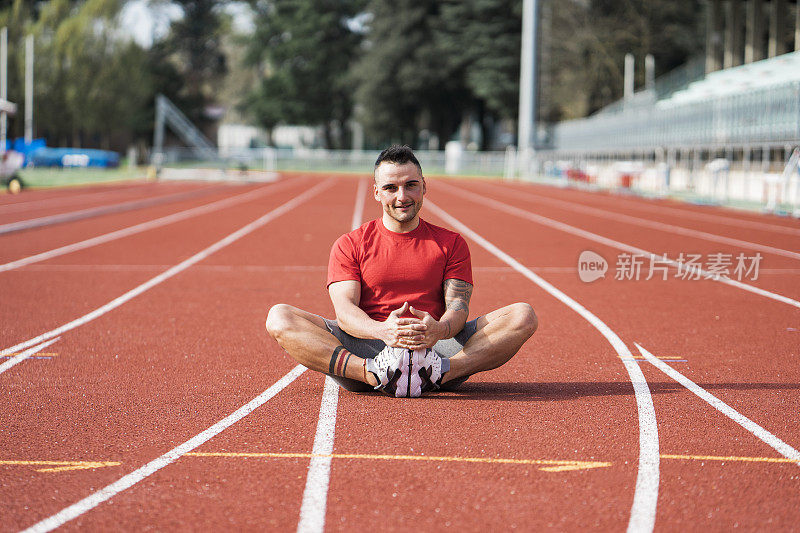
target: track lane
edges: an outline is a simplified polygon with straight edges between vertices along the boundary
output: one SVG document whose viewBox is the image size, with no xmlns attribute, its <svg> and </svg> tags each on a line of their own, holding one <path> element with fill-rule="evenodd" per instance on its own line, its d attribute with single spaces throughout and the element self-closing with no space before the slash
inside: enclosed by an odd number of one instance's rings
<svg viewBox="0 0 800 533">
<path fill-rule="evenodd" d="M 670 235 L 654 231 L 643 231 L 642 227 L 582 215 L 574 214 L 568 218 L 562 213 L 543 207 L 532 209 L 521 200 L 502 201 L 484 195 L 480 195 L 465 188 L 443 185 L 451 192 L 468 201 L 476 202 L 490 208 L 511 213 L 520 218 L 535 222 L 539 226 L 559 227 L 565 233 L 579 234 L 591 244 L 598 243 L 609 245 L 616 249 L 614 254 L 603 256 L 609 263 L 609 268 L 613 273 L 620 260 L 620 254 L 638 254 L 645 264 L 650 253 L 661 255 L 666 253 L 669 259 L 675 262 L 684 254 L 683 262 L 687 263 L 690 253 L 698 256 L 700 269 L 708 271 L 708 263 L 712 254 L 725 253 L 732 254 L 727 265 L 732 279 L 721 283 L 756 293 L 759 289 L 769 292 L 760 295 L 800 308 L 800 291 L 794 282 L 793 270 L 799 265 L 797 260 L 764 253 L 717 245 L 682 235 Z M 756 253 L 760 253 L 759 267 L 789 272 L 788 276 L 772 275 L 768 278 L 753 279 L 745 273 L 739 281 L 734 270 L 739 252 L 745 258 L 754 258 Z M 594 229 L 599 227 L 603 228 L 602 236 Z M 745 265 L 749 265 L 752 259 L 745 259 Z M 670 268 L 671 274 L 675 274 L 676 270 Z"/>
<path fill-rule="evenodd" d="M 0 308 L 0 319 L 3 323 L 0 350 L 59 326 L 74 318 L 99 307 L 153 277 L 150 272 L 129 269 L 118 271 L 69 270 L 47 275 L 50 283 L 41 284 L 43 273 L 22 269 L 0 274 L 0 289 L 5 295 L 5 305 Z M 309 182 L 300 181 L 274 194 L 223 210 L 224 216 L 219 212 L 207 214 L 96 247 L 78 251 L 70 255 L 71 264 L 112 265 L 120 263 L 129 265 L 159 263 L 174 265 L 197 253 L 197 242 L 213 243 L 255 219 L 266 211 L 265 206 L 279 207 L 309 186 Z M 35 317 L 34 321 L 19 317 Z"/>
<path fill-rule="evenodd" d="M 614 352 L 602 353 L 602 341 L 558 303 L 548 310 L 544 295 L 520 286 L 517 276 L 471 246 L 476 263 L 476 292 L 472 309 L 486 309 L 516 300 L 532 300 L 543 322 L 531 354 L 487 375 L 458 394 L 430 396 L 424 406 L 377 396 L 367 397 L 342 392 L 336 450 L 345 453 L 367 448 L 442 455 L 491 453 L 500 456 L 572 451 L 575 458 L 607 459 L 614 444 L 613 467 L 557 474 L 526 467 L 450 464 L 380 463 L 351 459 L 334 459 L 331 491 L 336 500 L 327 520 L 332 530 L 372 522 L 475 528 L 497 526 L 498 511 L 510 511 L 512 523 L 537 529 L 544 525 L 566 529 L 592 527 L 621 529 L 628 511 L 619 493 L 631 494 L 637 444 L 619 441 L 618 434 L 635 428 L 635 414 L 630 411 L 632 392 Z M 324 270 L 307 261 L 292 273 L 248 245 L 249 239 L 218 253 L 173 281 L 199 276 L 184 285 L 166 286 L 169 296 L 134 309 L 135 300 L 123 307 L 125 328 L 153 319 L 154 310 L 169 309 L 180 320 L 149 332 L 127 331 L 122 340 L 149 357 L 142 366 L 155 365 L 144 378 L 154 380 L 151 393 L 177 405 L 227 402 L 225 390 L 250 386 L 259 372 L 226 372 L 217 387 L 202 388 L 195 394 L 167 391 L 187 376 L 171 364 L 157 366 L 164 340 L 195 336 L 184 355 L 219 350 L 211 363 L 201 362 L 195 370 L 205 379 L 224 363 L 238 370 L 248 367 L 254 332 L 238 325 L 258 320 L 239 314 L 239 309 L 271 297 L 331 314 L 324 292 Z M 665 283 L 664 291 L 651 287 L 580 284 L 574 272 L 576 239 L 536 229 L 533 255 L 530 227 L 492 212 L 488 226 L 499 243 L 515 247 L 524 262 L 558 285 L 595 299 L 587 307 L 611 313 L 603 317 L 615 328 L 631 322 L 623 338 L 637 337 L 646 346 L 693 348 L 713 346 L 719 322 L 733 321 L 720 335 L 736 334 L 730 345 L 755 357 L 768 335 L 751 335 L 771 318 L 746 293 L 732 298 L 730 289 L 684 293 L 679 285 Z M 154 517 L 150 523 L 178 529 L 203 518 L 218 526 L 291 529 L 296 522 L 306 459 L 249 460 L 185 457 L 102 507 L 70 524 L 107 529 L 122 522 L 142 525 L 142 514 Z M 789 484 L 797 473 L 794 465 L 700 463 L 663 459 L 659 523 L 719 528 L 764 526 L 766 515 L 779 528 L 793 522 L 797 491 Z M 714 419 L 715 410 L 690 401 L 680 386 L 644 365 L 655 400 L 665 452 L 706 453 L 711 444 L 717 454 L 762 456 L 770 450 L 724 418 Z M 322 379 L 307 372 L 285 392 L 288 405 L 268 403 L 259 419 L 258 411 L 203 447 L 207 451 L 276 448 L 310 450 Z M 326 242 L 316 236 L 320 227 L 286 234 L 275 244 L 266 239 L 262 252 L 316 249 L 324 262 L 331 241 L 348 228 L 338 228 Z M 685 300 L 721 298 L 731 310 L 715 321 L 704 313 L 671 320 Z M 713 353 L 703 368 L 712 379 L 698 382 L 729 400 L 741 383 L 722 380 L 719 358 Z M 766 381 L 738 391 L 746 398 L 763 390 L 765 402 L 785 406 L 792 376 L 785 382 Z M 175 424 L 188 412 L 147 409 L 145 418 Z M 104 414 L 115 412 L 101 407 L 120 392 L 108 387 L 88 404 Z M 128 423 L 112 430 L 151 432 L 159 440 L 166 427 Z M 488 215 L 459 200 L 447 199 L 453 206 L 479 222 Z M 236 341 L 230 350 L 217 340 L 197 341 L 221 329 Z M 97 488 L 100 469 L 69 474 Z M 735 314 L 737 308 L 751 309 L 758 315 L 755 326 Z M 243 254 L 232 269 L 221 259 L 228 250 Z M 53 484 L 43 488 L 42 505 L 52 505 Z M 386 422 L 375 413 L 397 412 L 388 435 Z M 98 354 L 87 367 L 96 374 L 105 358 Z M 131 393 L 122 407 L 147 405 Z M 693 371 L 707 353 L 688 354 Z M 75 433 L 94 427 L 89 416 L 78 423 Z M 299 423 L 296 413 L 310 408 L 310 423 Z M 121 362 L 104 374 L 115 375 L 131 367 Z M 98 322 L 95 336 L 109 338 L 108 327 Z M 138 381 L 133 373 L 119 388 L 135 388 Z M 76 410 L 86 409 L 86 397 L 72 398 Z M 275 345 L 264 340 L 265 350 L 286 358 Z M 109 448 L 130 449 L 116 436 Z M 243 269 L 249 276 L 244 290 L 237 278 Z M 562 496 L 574 509 L 552 505 Z M 714 430 L 698 433 L 698 419 Z M 175 305 L 189 294 L 194 295 L 185 307 Z M 61 415 L 53 425 L 59 428 L 70 415 Z M 749 494 L 764 494 L 760 500 L 741 499 Z M 242 263 L 275 270 L 239 268 Z M 684 328 L 697 338 L 675 335 Z M 231 276 L 236 282 L 220 283 L 220 276 Z M 352 209 L 351 197 L 338 211 Z M 464 479 L 474 480 L 465 496 Z M 143 346 L 138 339 L 144 335 L 153 339 Z M 45 393 L 35 405 L 49 404 Z M 201 425 L 189 412 L 189 425 Z M 194 317 L 203 322 L 201 329 L 192 324 Z M 154 447 L 142 461 L 160 452 Z M 52 442 L 65 438 L 53 431 Z M 571 252 L 558 255 L 566 243 Z M 606 420 L 616 414 L 610 430 Z M 442 438 L 442 428 L 454 428 Z M 428 408 L 439 401 L 445 408 Z M 764 367 L 763 377 L 775 371 Z"/>
<path fill-rule="evenodd" d="M 305 371 L 304 367 L 298 365 L 258 396 L 223 419 L 188 440 L 149 462 L 143 466 L 70 506 L 26 529 L 24 533 L 41 533 L 51 531 L 91 510 L 171 464 L 178 459 L 200 446 L 266 403 L 294 381 L 299 376 Z"/>
<path fill-rule="evenodd" d="M 285 355 L 266 361 L 258 355 L 264 340 L 265 291 L 279 290 L 263 273 L 237 269 L 227 271 L 190 269 L 128 304 L 64 337 L 69 356 L 54 361 L 60 366 L 45 371 L 29 366 L 10 376 L 8 382 L 17 387 L 21 408 L 11 425 L 15 435 L 41 433 L 43 427 L 58 427 L 62 435 L 55 443 L 46 439 L 32 442 L 24 449 L 27 454 L 66 454 L 78 448 L 85 454 L 119 455 L 128 470 L 152 459 L 242 405 L 296 365 Z M 104 472 L 100 469 L 88 485 L 86 474 L 74 475 L 74 483 L 33 485 L 22 475 L 23 492 L 35 501 L 21 501 L 17 510 L 28 524 L 35 521 L 30 511 L 23 512 L 22 503 L 35 511 L 38 520 L 86 495 L 89 485 L 98 488 L 120 477 L 120 472 Z M 262 256 L 284 256 L 286 250 L 303 251 L 297 247 L 298 232 L 291 229 L 305 221 L 318 228 L 319 205 L 309 202 L 284 215 L 287 219 L 274 227 L 266 226 L 230 246 L 242 245 L 238 250 L 258 250 Z M 267 418 L 258 422 L 261 437 L 268 435 L 291 442 L 305 442 L 304 430 L 293 439 L 284 429 L 299 405 L 295 399 L 272 411 L 273 399 L 261 410 Z M 58 395 L 36 419 L 24 418 L 24 399 L 37 406 L 48 393 Z M 328 254 L 311 244 L 315 263 Z M 112 512 L 101 519 L 119 523 L 119 515 Z M 292 278 L 308 280 L 305 271 L 289 273 Z M 130 518 L 132 524 L 139 523 L 143 515 L 137 510 Z M 311 285 L 316 293 L 320 286 L 317 279 Z M 38 381 L 41 385 L 33 389 L 26 384 Z M 148 488 L 157 474 L 141 485 Z M 304 285 L 292 284 L 292 294 Z M 288 474 L 285 467 L 270 472 Z M 224 257 L 209 257 L 219 261 L 226 264 Z M 281 299 L 292 296 L 279 292 Z"/>
<path fill-rule="evenodd" d="M 663 215 L 673 218 L 701 221 L 705 223 L 712 223 L 741 228 L 760 229 L 788 235 L 799 235 L 800 225 L 797 220 L 790 217 L 713 205 L 699 204 L 666 198 L 662 199 L 640 196 L 621 189 L 614 191 L 589 191 L 574 186 L 562 187 L 540 184 L 513 182 L 506 182 L 503 184 L 515 190 L 528 191 L 534 190 L 538 194 L 560 198 L 575 200 L 599 207 L 619 208 L 640 215 Z"/>
<path fill-rule="evenodd" d="M 481 182 L 474 184 L 473 190 L 499 198 L 523 199 L 532 206 L 550 206 L 564 212 L 565 216 L 570 216 L 576 213 L 585 214 L 598 218 L 614 220 L 631 225 L 668 233 L 686 235 L 715 243 L 771 253 L 795 259 L 800 259 L 796 244 L 800 238 L 800 226 L 795 234 L 771 231 L 762 228 L 734 227 L 704 220 L 687 220 L 679 215 L 662 213 L 651 208 L 645 213 L 623 205 L 608 203 L 588 205 L 568 196 L 560 198 L 528 190 L 513 189 L 494 183 Z M 557 189 L 553 192 L 563 192 Z"/>
<path fill-rule="evenodd" d="M 33 207 L 40 207 L 49 205 L 66 204 L 85 201 L 88 197 L 105 195 L 112 196 L 123 190 L 152 186 L 153 182 L 142 179 L 117 182 L 60 187 L 28 189 L 23 194 L 13 195 L 8 194 L 0 195 L 0 212 L 11 212 L 23 210 Z"/>
<path fill-rule="evenodd" d="M 241 269 L 218 271 L 191 269 L 101 320 L 150 329 L 163 329 L 147 334 L 159 366 L 131 379 L 143 384 L 128 383 L 132 391 L 119 400 L 129 414 L 120 423 L 139 428 L 137 442 L 147 442 L 152 448 L 167 448 L 188 412 L 190 421 L 223 410 L 258 391 L 295 364 L 274 342 L 268 342 L 263 327 L 268 307 L 285 300 L 329 316 L 330 303 L 318 298 L 325 285 L 324 269 L 311 276 L 305 271 L 288 271 L 279 278 Z M 124 523 L 130 527 L 195 527 L 199 515 L 222 527 L 296 527 L 308 459 L 276 462 L 246 461 L 235 464 L 206 459 L 185 457 L 71 523 L 71 527 L 102 529 Z M 347 208 L 337 209 L 345 201 L 351 209 L 355 182 L 337 185 L 316 202 L 307 203 L 205 260 L 221 265 L 241 265 L 245 258 L 264 263 L 295 261 L 318 264 L 327 262 L 328 242 L 347 230 Z M 311 450 L 319 403 L 318 392 L 322 377 L 307 372 L 282 393 L 199 449 L 270 449 Z M 146 408 L 152 403 L 135 392 L 144 386 L 158 392 L 159 404 L 181 406 L 183 412 L 157 411 Z M 111 436 L 101 444 L 105 450 L 117 450 L 126 458 L 134 452 L 126 448 L 122 436 Z M 180 346 L 190 360 L 172 357 L 162 361 L 157 354 L 157 346 Z M 106 329 L 99 319 L 96 331 L 82 333 L 86 343 Z M 184 399 L 169 383 L 179 383 L 192 394 Z M 160 320 L 141 314 L 159 308 Z M 88 366 L 85 374 L 99 375 Z M 112 382 L 103 384 L 107 389 L 116 385 Z M 138 337 L 134 331 L 124 336 Z"/>
<path fill-rule="evenodd" d="M 19 206 L 26 209 L 0 209 L 0 234 L 26 229 L 57 224 L 62 220 L 89 218 L 97 212 L 130 209 L 150 203 L 178 201 L 183 197 L 207 194 L 221 186 L 211 184 L 177 184 L 158 182 L 152 182 L 141 187 L 107 191 L 106 193 L 86 195 L 72 195 L 73 201 L 52 205 L 40 206 L 35 203 Z M 15 230 L 16 225 L 22 228 Z"/>
<path fill-rule="evenodd" d="M 16 260 L 0 264 L 0 272 L 12 270 L 91 247 L 179 221 L 192 218 L 201 214 L 210 213 L 228 207 L 274 193 L 291 184 L 288 180 L 276 185 L 259 187 L 211 201 L 198 206 L 194 206 L 154 218 L 150 218 L 141 222 L 91 237 L 22 257 Z"/>
<path fill-rule="evenodd" d="M 745 429 L 784 457 L 786 461 L 791 461 L 800 467 L 800 452 L 765 429 L 732 408 L 673 368 L 667 363 L 658 358 L 638 344 L 635 344 L 641 355 L 654 366 L 685 387 L 697 396 Z"/>
<path fill-rule="evenodd" d="M 677 330 L 696 334 L 720 332 L 712 338 L 714 342 L 739 349 L 733 353 L 740 352 L 748 347 L 767 346 L 787 355 L 791 361 L 792 346 L 791 325 L 797 319 L 798 313 L 791 308 L 783 309 L 781 305 L 767 300 L 763 303 L 758 302 L 759 298 L 745 293 L 738 295 L 728 287 L 708 281 L 683 281 L 670 278 L 666 281 L 655 279 L 648 281 L 619 281 L 607 279 L 588 284 L 581 282 L 574 273 L 553 273 L 550 277 L 565 279 L 591 301 L 597 301 L 602 308 L 602 299 L 610 292 L 624 299 L 624 306 L 613 311 L 625 315 L 628 320 L 616 321 L 618 328 L 629 328 L 633 324 L 640 326 L 648 325 L 650 331 L 661 329 L 658 321 L 651 325 L 651 316 L 668 317 Z M 583 247 L 581 240 L 563 233 L 562 251 L 555 249 L 542 250 L 550 257 L 560 257 L 563 263 L 577 262 L 577 257 Z M 542 236 L 552 234 L 547 228 L 534 224 L 530 224 L 536 233 L 528 237 L 534 244 Z M 692 339 L 679 337 L 685 344 L 666 350 L 680 353 L 681 349 L 685 350 Z M 691 304 L 698 301 L 709 302 L 709 306 L 699 307 Z M 628 294 L 636 294 L 640 300 L 635 300 Z M 511 224 L 511 219 L 501 217 L 507 223 Z M 603 248 L 593 248 L 604 254 Z M 604 233 L 600 227 L 594 230 Z M 568 242 L 572 251 L 565 247 Z M 742 309 L 749 310 L 743 314 Z"/>
<path fill-rule="evenodd" d="M 574 272 L 542 274 L 592 309 L 628 342 L 638 342 L 658 355 L 667 356 L 679 355 L 690 363 L 678 369 L 700 384 L 713 388 L 714 394 L 791 444 L 797 442 L 800 431 L 793 413 L 800 409 L 796 344 L 789 343 L 784 325 L 798 315 L 791 308 L 710 282 L 618 282 L 602 280 L 590 284 L 582 283 Z M 655 395 L 662 451 L 673 454 L 676 448 L 684 453 L 703 454 L 702 449 L 714 448 L 713 456 L 774 456 L 775 452 L 712 409 L 709 413 L 688 390 L 672 395 Z M 586 243 L 577 237 L 534 224 L 519 226 L 510 215 L 492 210 L 490 214 L 452 194 L 447 201 L 449 207 L 467 217 L 476 211 L 492 222 L 486 228 L 532 265 L 546 261 L 573 263 Z M 725 506 L 733 514 L 725 516 L 725 523 L 751 523 L 756 519 L 745 515 L 754 512 L 735 485 L 715 488 L 725 492 L 720 498 L 736 502 Z M 795 501 L 793 476 L 783 476 L 765 486 L 771 498 Z M 691 464 L 683 462 L 670 465 L 670 472 L 680 471 L 684 479 L 690 477 L 698 486 L 697 491 L 708 490 L 713 482 Z M 663 476 L 659 501 L 685 501 L 674 476 Z M 762 464 L 749 469 L 749 483 L 757 484 L 767 468 Z M 645 364 L 644 371 L 649 383 L 663 383 L 665 377 Z M 776 515 L 782 524 L 789 524 L 798 515 L 785 511 Z M 679 524 L 680 517 L 659 512 L 657 523 L 662 519 L 671 524 Z M 767 364 L 754 366 L 751 356 L 764 360 L 764 347 L 771 347 Z M 713 526 L 721 516 L 713 511 L 703 526 Z M 516 228 L 520 233 L 504 233 L 501 228 Z M 704 500 L 691 502 L 695 508 L 705 506 Z M 591 246 L 596 252 L 607 253 L 603 246 Z M 596 226 L 593 231 L 603 233 L 603 227 Z M 769 515 L 755 513 L 763 521 Z M 708 428 L 713 431 L 698 431 L 698 426 Z M 680 504 L 674 504 L 670 507 L 674 512 Z M 783 330 L 783 336 L 777 336 L 777 329 Z"/>
<path fill-rule="evenodd" d="M 258 186 L 244 185 L 223 188 L 199 198 L 188 199 L 174 203 L 158 205 L 131 211 L 106 215 L 98 219 L 85 219 L 50 227 L 44 227 L 16 234 L 0 235 L 0 263 L 5 263 L 94 237 L 125 228 L 131 225 L 145 222 L 205 204 L 231 197 L 239 193 L 256 190 Z M 287 183 L 267 185 L 279 189 Z"/>
</svg>

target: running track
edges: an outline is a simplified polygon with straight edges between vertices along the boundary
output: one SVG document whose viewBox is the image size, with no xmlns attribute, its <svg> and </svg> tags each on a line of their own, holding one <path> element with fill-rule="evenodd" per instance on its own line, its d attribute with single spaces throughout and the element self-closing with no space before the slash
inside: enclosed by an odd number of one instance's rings
<svg viewBox="0 0 800 533">
<path fill-rule="evenodd" d="M 392 530 L 668 530 L 797 530 L 800 516 L 800 225 L 794 219 L 533 185 L 430 179 L 423 216 L 431 222 L 457 228 L 470 242 L 476 286 L 471 307 L 473 316 L 517 300 L 534 305 L 541 329 L 508 365 L 474 377 L 459 391 L 410 400 L 340 392 L 320 375 L 302 370 L 265 335 L 263 325 L 268 307 L 283 301 L 329 317 L 333 312 L 323 286 L 330 243 L 357 223 L 380 215 L 366 177 L 287 174 L 273 184 L 230 186 L 183 183 L 142 183 L 43 191 L 0 197 L 0 225 L 115 205 L 127 207 L 0 235 L 0 392 L 0 531 L 67 529 L 110 530 L 267 529 L 313 531 Z M 615 280 L 617 257 L 637 250 L 662 254 L 761 254 L 759 277 L 738 284 L 677 278 L 674 264 L 647 281 L 648 258 L 639 280 Z M 578 255 L 588 249 L 608 260 L 606 277 L 587 284 L 578 279 Z"/>
</svg>

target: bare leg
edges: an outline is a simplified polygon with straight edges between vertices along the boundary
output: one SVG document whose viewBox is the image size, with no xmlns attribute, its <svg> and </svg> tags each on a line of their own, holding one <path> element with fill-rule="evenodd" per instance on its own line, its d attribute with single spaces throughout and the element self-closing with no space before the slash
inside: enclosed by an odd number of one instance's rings
<svg viewBox="0 0 800 533">
<path fill-rule="evenodd" d="M 516 303 L 491 312 L 479 319 L 477 325 L 477 331 L 467 342 L 461 350 L 450 358 L 450 371 L 443 376 L 442 382 L 445 383 L 453 379 L 496 368 L 508 362 L 534 333 L 538 326 L 538 321 L 532 307 L 525 303 Z"/>
<path fill-rule="evenodd" d="M 328 372 L 331 359 L 335 349 L 342 344 L 337 338 L 330 333 L 321 317 L 286 304 L 279 304 L 272 307 L 269 312 L 266 323 L 266 328 L 268 332 L 288 354 L 301 364 L 312 370 L 324 373 Z M 348 363 L 344 377 L 364 382 L 363 359 L 353 354 Z M 367 371 L 367 383 L 374 386 L 374 376 Z"/>
</svg>

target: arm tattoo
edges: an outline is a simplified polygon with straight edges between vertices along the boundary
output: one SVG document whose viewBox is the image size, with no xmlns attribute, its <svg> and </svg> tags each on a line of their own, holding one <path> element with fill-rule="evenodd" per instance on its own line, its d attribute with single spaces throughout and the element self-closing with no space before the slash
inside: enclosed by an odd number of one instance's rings
<svg viewBox="0 0 800 533">
<path fill-rule="evenodd" d="M 473 289 L 472 285 L 462 280 L 454 279 L 446 279 L 443 284 L 445 304 L 447 310 L 462 311 L 469 313 L 469 303 Z"/>
</svg>

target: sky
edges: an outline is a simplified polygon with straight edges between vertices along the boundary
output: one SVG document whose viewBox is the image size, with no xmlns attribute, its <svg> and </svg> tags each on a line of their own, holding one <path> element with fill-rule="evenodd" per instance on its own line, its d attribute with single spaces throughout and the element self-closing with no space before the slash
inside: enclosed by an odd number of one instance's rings
<svg viewBox="0 0 800 533">
<path fill-rule="evenodd" d="M 121 27 L 139 44 L 144 47 L 149 47 L 153 41 L 165 35 L 168 30 L 171 20 L 182 17 L 182 11 L 177 5 L 168 3 L 160 3 L 154 6 L 146 0 L 130 0 L 125 6 L 121 14 Z M 252 30 L 253 25 L 250 10 L 245 2 L 232 1 L 226 5 L 225 10 L 233 16 L 234 29 L 238 32 L 246 33 Z"/>
</svg>

